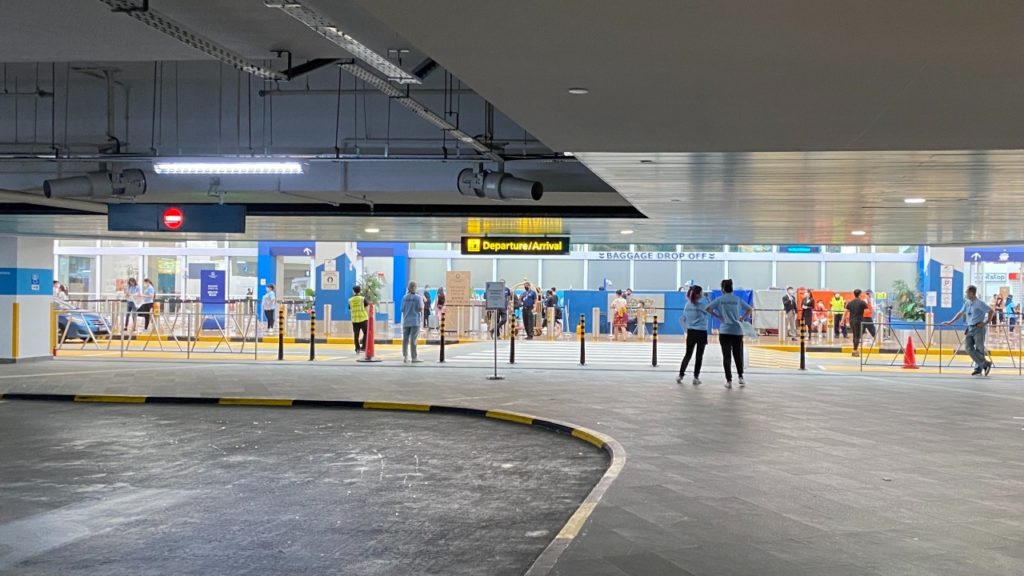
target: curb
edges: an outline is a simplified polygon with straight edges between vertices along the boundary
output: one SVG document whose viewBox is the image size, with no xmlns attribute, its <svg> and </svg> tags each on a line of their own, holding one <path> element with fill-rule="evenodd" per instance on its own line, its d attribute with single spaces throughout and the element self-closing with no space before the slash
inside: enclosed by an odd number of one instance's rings
<svg viewBox="0 0 1024 576">
<path fill-rule="evenodd" d="M 467 407 L 382 401 L 319 400 L 264 397 L 199 397 L 99 394 L 11 393 L 0 392 L 0 400 L 45 401 L 66 401 L 82 403 L 155 404 L 192 404 L 234 406 L 278 407 L 308 407 L 402 411 L 451 414 L 485 418 L 544 429 L 550 432 L 568 434 L 574 438 L 592 445 L 608 454 L 610 461 L 606 471 L 556 535 L 529 567 L 523 576 L 544 576 L 550 574 L 560 556 L 577 536 L 604 495 L 624 467 L 626 455 L 622 445 L 609 436 L 572 424 L 504 410 L 487 410 Z"/>
</svg>

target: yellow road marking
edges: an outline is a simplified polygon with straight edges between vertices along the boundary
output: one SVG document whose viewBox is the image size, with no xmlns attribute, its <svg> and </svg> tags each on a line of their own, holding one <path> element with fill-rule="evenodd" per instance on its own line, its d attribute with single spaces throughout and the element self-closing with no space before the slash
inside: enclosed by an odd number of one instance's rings
<svg viewBox="0 0 1024 576">
<path fill-rule="evenodd" d="M 605 442 L 600 438 L 586 431 L 578 429 L 573 429 L 572 436 L 590 443 L 599 448 L 603 448 Z"/>
<path fill-rule="evenodd" d="M 584 502 L 571 517 L 556 537 L 555 539 L 570 540 L 575 538 L 595 508 L 598 503 L 592 502 Z"/>
<path fill-rule="evenodd" d="M 486 417 L 496 419 L 508 421 L 526 425 L 532 425 L 533 419 L 530 417 L 519 414 L 503 411 L 494 410 L 486 412 Z"/>
<path fill-rule="evenodd" d="M 147 397 L 144 395 L 101 395 L 79 394 L 74 397 L 74 402 L 87 402 L 110 403 L 144 403 Z"/>
</svg>

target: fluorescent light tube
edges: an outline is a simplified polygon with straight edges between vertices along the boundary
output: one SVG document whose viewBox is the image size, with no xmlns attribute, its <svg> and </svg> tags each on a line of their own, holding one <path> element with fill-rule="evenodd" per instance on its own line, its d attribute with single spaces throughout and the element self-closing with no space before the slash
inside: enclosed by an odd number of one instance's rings
<svg viewBox="0 0 1024 576">
<path fill-rule="evenodd" d="M 288 161 L 245 161 L 241 162 L 157 162 L 153 164 L 154 171 L 158 174 L 254 174 L 258 175 L 265 174 L 269 175 L 286 174 L 303 174 L 303 166 L 300 162 Z"/>
</svg>

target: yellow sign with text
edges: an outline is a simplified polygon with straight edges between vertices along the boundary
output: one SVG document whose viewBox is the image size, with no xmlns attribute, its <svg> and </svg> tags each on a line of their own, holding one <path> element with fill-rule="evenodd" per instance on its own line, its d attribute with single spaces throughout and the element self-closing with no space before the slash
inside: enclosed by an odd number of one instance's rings
<svg viewBox="0 0 1024 576">
<path fill-rule="evenodd" d="M 570 248 L 570 237 L 511 237 L 507 236 L 497 237 L 486 236 L 480 237 L 464 237 L 462 239 L 462 255 L 568 255 Z"/>
</svg>

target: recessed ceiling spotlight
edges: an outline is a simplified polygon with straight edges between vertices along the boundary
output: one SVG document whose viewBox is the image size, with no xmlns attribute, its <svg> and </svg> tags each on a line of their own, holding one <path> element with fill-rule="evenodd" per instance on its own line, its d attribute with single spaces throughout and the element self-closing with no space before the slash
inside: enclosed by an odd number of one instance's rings
<svg viewBox="0 0 1024 576">
<path fill-rule="evenodd" d="M 867 233 L 863 230 L 853 230 L 850 235 L 859 236 L 863 236 Z"/>
<path fill-rule="evenodd" d="M 913 197 L 909 198 L 905 198 L 904 201 L 907 204 L 922 204 L 926 202 L 925 198 L 916 197 Z"/>
<path fill-rule="evenodd" d="M 369 227 L 365 228 L 365 233 L 375 234 L 380 232 L 380 229 L 375 227 Z"/>
<path fill-rule="evenodd" d="M 574 153 L 573 152 L 565 151 L 563 152 L 563 156 L 568 157 L 574 157 Z"/>
<path fill-rule="evenodd" d="M 625 235 L 630 235 L 634 233 L 634 230 L 630 229 L 624 229 L 620 231 L 620 234 Z"/>
<path fill-rule="evenodd" d="M 589 89 L 582 87 L 573 87 L 568 89 L 568 93 L 575 95 L 584 95 L 589 94 Z"/>
</svg>

